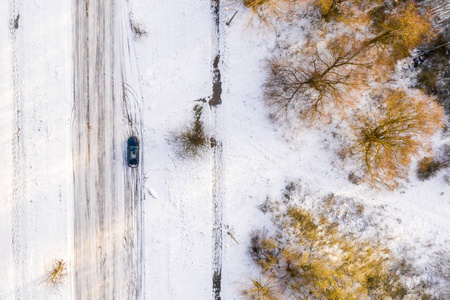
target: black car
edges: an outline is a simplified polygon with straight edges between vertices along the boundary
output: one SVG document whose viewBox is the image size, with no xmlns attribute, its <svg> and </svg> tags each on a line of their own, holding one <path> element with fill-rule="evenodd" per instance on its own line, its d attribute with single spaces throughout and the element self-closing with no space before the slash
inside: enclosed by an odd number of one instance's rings
<svg viewBox="0 0 450 300">
<path fill-rule="evenodd" d="M 139 164 L 139 141 L 137 137 L 133 136 L 128 139 L 127 146 L 127 158 L 128 166 L 134 168 L 138 166 Z"/>
</svg>

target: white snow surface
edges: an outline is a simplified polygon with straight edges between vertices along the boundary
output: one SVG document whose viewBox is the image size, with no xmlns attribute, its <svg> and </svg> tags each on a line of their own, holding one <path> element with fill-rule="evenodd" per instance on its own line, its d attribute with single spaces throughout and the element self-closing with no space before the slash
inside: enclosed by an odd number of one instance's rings
<svg viewBox="0 0 450 300">
<path fill-rule="evenodd" d="M 335 193 L 343 201 L 334 216 L 346 230 L 362 231 L 361 235 L 366 236 L 381 234 L 395 253 L 408 255 L 418 267 L 427 272 L 427 266 L 440 266 L 448 276 L 450 249 L 450 187 L 444 181 L 442 172 L 429 181 L 419 182 L 413 173 L 397 192 L 382 192 L 351 184 L 335 153 L 336 143 L 325 127 L 302 129 L 295 138 L 285 138 L 285 130 L 270 120 L 262 99 L 262 84 L 265 77 L 264 60 L 270 57 L 275 41 L 275 32 L 263 30 L 247 25 L 251 14 L 242 7 L 229 27 L 224 25 L 234 12 L 223 8 L 230 3 L 224 1 L 221 8 L 221 45 L 222 104 L 217 107 L 214 121 L 208 107 L 204 106 L 209 129 L 223 145 L 221 185 L 223 208 L 223 238 L 222 299 L 239 299 L 239 289 L 255 268 L 247 255 L 250 231 L 270 225 L 270 220 L 257 208 L 268 196 L 277 197 L 289 181 L 302 182 L 312 196 L 301 205 L 319 210 L 320 198 L 329 193 Z M 0 1 L 0 37 L 2 41 L 0 61 L 0 191 L 0 256 L 2 260 L 0 271 L 0 299 L 74 299 L 71 271 L 62 283 L 55 288 L 42 282 L 55 259 L 64 259 L 70 267 L 73 251 L 73 203 L 72 168 L 70 142 L 70 121 L 72 117 L 72 26 L 70 1 L 17 1 Z M 213 267 L 213 157 L 210 149 L 199 159 L 182 159 L 175 153 L 171 135 L 185 127 L 191 118 L 194 100 L 211 96 L 212 86 L 212 64 L 216 48 L 211 3 L 205 0 L 175 1 L 153 0 L 128 0 L 132 19 L 148 33 L 135 41 L 136 57 L 143 98 L 141 106 L 143 131 L 142 143 L 145 195 L 143 201 L 144 224 L 143 229 L 144 299 L 213 299 L 212 283 Z M 355 201 L 365 206 L 364 214 L 371 222 L 363 229 L 360 223 L 342 216 Z M 10 22 L 20 11 L 19 28 L 12 34 Z M 228 232 L 236 238 L 237 244 Z"/>
<path fill-rule="evenodd" d="M 262 30 L 249 25 L 250 13 L 242 7 L 229 27 L 223 24 L 234 12 L 223 8 L 230 3 L 226 2 L 221 6 L 221 71 L 223 86 L 222 103 L 217 109 L 215 127 L 217 137 L 223 144 L 223 168 L 222 181 L 223 201 L 224 251 L 222 273 L 222 299 L 239 299 L 239 288 L 252 274 L 253 266 L 247 254 L 250 230 L 270 226 L 270 220 L 257 208 L 268 196 L 277 197 L 289 181 L 300 181 L 316 196 L 305 205 L 317 210 L 321 198 L 329 193 L 335 193 L 343 202 L 338 209 L 343 215 L 352 202 L 363 203 L 368 221 L 374 219 L 361 235 L 369 238 L 373 235 L 382 236 L 394 253 L 415 258 L 417 266 L 426 270 L 427 264 L 445 266 L 449 259 L 450 187 L 444 183 L 442 171 L 437 177 L 425 182 L 418 181 L 413 174 L 400 190 L 395 192 L 374 191 L 364 186 L 353 185 L 347 179 L 348 174 L 334 151 L 339 146 L 325 126 L 301 130 L 294 138 L 269 119 L 267 110 L 262 101 L 262 84 L 265 78 L 265 59 L 269 58 L 275 42 L 275 32 Z M 170 133 L 187 123 L 194 100 L 209 95 L 211 76 L 204 79 L 205 69 L 211 70 L 213 58 L 210 54 L 210 41 L 216 37 L 209 30 L 212 21 L 205 1 L 190 1 L 189 6 L 134 0 L 130 3 L 133 17 L 149 35 L 137 41 L 137 57 L 143 90 L 143 119 L 146 148 L 144 171 L 148 187 L 158 190 L 159 199 L 148 198 L 144 204 L 145 218 L 145 262 L 147 299 L 178 299 L 183 294 L 185 299 L 211 298 L 211 220 L 210 204 L 211 153 L 195 161 L 183 161 L 176 157 L 170 143 Z M 362 230 L 355 221 L 341 220 L 344 230 Z M 227 232 L 231 233 L 240 243 L 235 242 Z M 180 275 L 175 272 L 180 269 L 184 270 Z M 171 24 L 172 17 L 179 20 Z"/>
<path fill-rule="evenodd" d="M 68 1 L 12 1 L 1 1 L 0 6 L 1 65 L 0 100 L 2 118 L 1 131 L 0 186 L 1 192 L 0 203 L 1 207 L 0 230 L 1 234 L 0 253 L 2 260 L 0 271 L 0 299 L 66 299 L 71 293 L 70 277 L 65 277 L 65 283 L 54 289 L 48 288 L 44 280 L 56 259 L 63 259 L 70 267 L 72 248 L 72 207 L 70 129 L 72 103 L 71 8 Z M 18 28 L 14 30 L 14 21 L 19 13 Z"/>
</svg>

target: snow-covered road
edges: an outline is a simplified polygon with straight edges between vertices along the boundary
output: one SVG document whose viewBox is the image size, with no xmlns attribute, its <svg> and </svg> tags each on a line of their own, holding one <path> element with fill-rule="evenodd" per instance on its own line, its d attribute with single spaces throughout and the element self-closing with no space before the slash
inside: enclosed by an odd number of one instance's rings
<svg viewBox="0 0 450 300">
<path fill-rule="evenodd" d="M 126 157 L 126 142 L 129 136 L 141 137 L 140 126 L 139 102 L 141 98 L 138 86 L 136 69 L 132 62 L 134 58 L 128 16 L 124 1 L 99 1 L 75 0 L 74 32 L 74 104 L 72 124 L 74 196 L 74 286 L 75 299 L 138 299 L 141 295 L 141 167 L 133 169 L 127 166 Z"/>
</svg>

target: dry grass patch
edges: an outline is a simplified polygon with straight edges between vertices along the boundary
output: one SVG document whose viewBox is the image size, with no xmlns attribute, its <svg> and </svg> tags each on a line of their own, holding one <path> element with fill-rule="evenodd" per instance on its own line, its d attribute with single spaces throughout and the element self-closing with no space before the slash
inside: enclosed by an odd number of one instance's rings
<svg viewBox="0 0 450 300">
<path fill-rule="evenodd" d="M 249 252 L 254 262 L 259 266 L 260 274 L 263 278 L 270 278 L 270 284 L 263 285 L 258 281 L 251 280 L 249 284 L 252 288 L 246 290 L 248 295 L 258 295 L 259 290 L 270 291 L 273 295 L 279 294 L 278 298 L 260 297 L 256 296 L 248 299 L 298 299 L 332 299 L 336 300 L 379 299 L 402 299 L 398 295 L 408 294 L 408 290 L 397 275 L 396 261 L 387 249 L 374 242 L 345 236 L 338 231 L 336 225 L 327 221 L 324 217 L 317 219 L 308 211 L 297 206 L 291 206 L 285 209 L 275 205 L 271 210 L 274 216 L 273 220 L 278 230 L 275 234 L 269 235 L 259 231 L 253 232 Z"/>
<path fill-rule="evenodd" d="M 233 0 L 233 2 L 238 3 L 242 3 L 244 6 L 252 11 L 252 15 L 251 20 L 252 20 L 256 17 L 263 24 L 267 26 L 272 26 L 274 20 L 278 18 L 289 18 L 290 14 L 290 9 L 303 0 Z"/>
<path fill-rule="evenodd" d="M 193 108 L 193 120 L 187 127 L 180 132 L 174 134 L 174 140 L 177 147 L 176 152 L 182 157 L 191 158 L 198 157 L 208 148 L 209 142 L 209 138 L 205 127 L 202 119 L 203 109 L 203 105 L 196 104 Z"/>
<path fill-rule="evenodd" d="M 48 275 L 45 280 L 45 281 L 52 285 L 62 284 L 64 279 L 67 275 L 67 270 L 66 263 L 62 260 L 56 260 L 53 264 L 50 271 L 49 270 Z"/>
</svg>

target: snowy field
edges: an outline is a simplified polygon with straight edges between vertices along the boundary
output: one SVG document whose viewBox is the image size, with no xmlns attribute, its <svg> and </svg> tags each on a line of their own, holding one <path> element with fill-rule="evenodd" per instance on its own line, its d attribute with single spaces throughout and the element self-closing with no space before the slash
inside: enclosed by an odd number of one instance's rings
<svg viewBox="0 0 450 300">
<path fill-rule="evenodd" d="M 123 0 L 123 9 L 130 12 L 131 23 L 146 32 L 140 37 L 132 37 L 131 31 L 120 26 L 112 26 L 114 33 L 129 56 L 120 54 L 136 95 L 142 94 L 142 101 L 133 110 L 143 128 L 136 124 L 114 135 L 125 139 L 130 132 L 140 135 L 142 156 L 142 226 L 133 224 L 132 229 L 137 241 L 142 237 L 140 266 L 130 263 L 133 268 L 142 267 L 142 286 L 140 298 L 152 300 L 205 299 L 242 299 L 238 291 L 255 270 L 248 254 L 249 237 L 252 230 L 270 226 L 269 218 L 257 208 L 269 197 L 278 197 L 289 182 L 299 183 L 304 192 L 303 206 L 323 213 L 322 200 L 332 192 L 340 201 L 327 213 L 346 230 L 367 238 L 382 239 L 395 254 L 410 258 L 426 280 L 450 292 L 449 280 L 442 282 L 438 276 L 450 276 L 450 186 L 444 182 L 445 170 L 427 182 L 419 181 L 414 174 L 414 165 L 410 176 L 397 191 L 378 191 L 349 182 L 346 167 L 336 157 L 337 141 L 325 126 L 303 129 L 295 136 L 271 120 L 262 99 L 262 85 L 266 77 L 266 59 L 271 57 L 278 33 L 248 25 L 251 13 L 226 1 L 221 1 L 218 36 L 211 1 Z M 0 2 L 0 37 L 2 41 L 0 61 L 0 133 L 0 212 L 0 299 L 84 299 L 75 281 L 74 219 L 78 205 L 74 197 L 73 158 L 74 58 L 74 1 L 39 1 L 11 0 Z M 200 159 L 184 159 L 177 154 L 173 136 L 192 120 L 192 109 L 195 104 L 202 104 L 208 133 L 221 145 L 206 150 Z M 213 62 L 218 52 L 222 85 L 221 104 L 213 108 L 198 99 L 210 99 L 213 93 Z M 66 261 L 67 275 L 54 287 L 46 279 L 55 260 Z M 113 294 L 124 300 L 137 298 L 112 285 L 105 294 L 101 288 L 89 296 L 93 299 L 113 299 Z M 122 236 L 117 232 L 107 243 L 113 252 Z M 98 272 L 106 275 L 115 273 L 114 264 L 110 263 L 107 272 L 97 265 Z M 100 286 L 112 278 L 84 278 Z M 435 138 L 435 146 L 450 142 L 438 134 Z M 116 282 L 126 281 L 127 272 L 113 277 Z M 238 12 L 229 26 L 225 24 L 235 12 L 231 8 L 239 8 Z M 213 284 L 213 276 L 220 269 L 220 283 Z M 119 167 L 113 168 L 125 176 L 133 176 Z M 363 215 L 354 213 L 359 205 L 364 207 Z M 86 253 L 97 253 L 93 243 Z M 115 197 L 125 197 L 128 182 L 123 192 Z M 140 274 L 136 269 L 128 274 Z"/>
<path fill-rule="evenodd" d="M 0 293 L 1 299 L 64 299 L 71 294 L 70 277 L 57 291 L 46 288 L 44 281 L 55 259 L 64 259 L 70 266 L 73 243 L 72 232 L 73 191 L 71 185 L 70 125 L 72 105 L 72 92 L 71 22 L 70 11 L 71 7 L 68 2 L 54 1 L 35 2 L 15 1 L 2 1 L 0 5 L 1 19 L 1 95 L 2 116 L 1 167 L 1 204 L 2 210 L 0 255 L 2 259 Z"/>
</svg>

